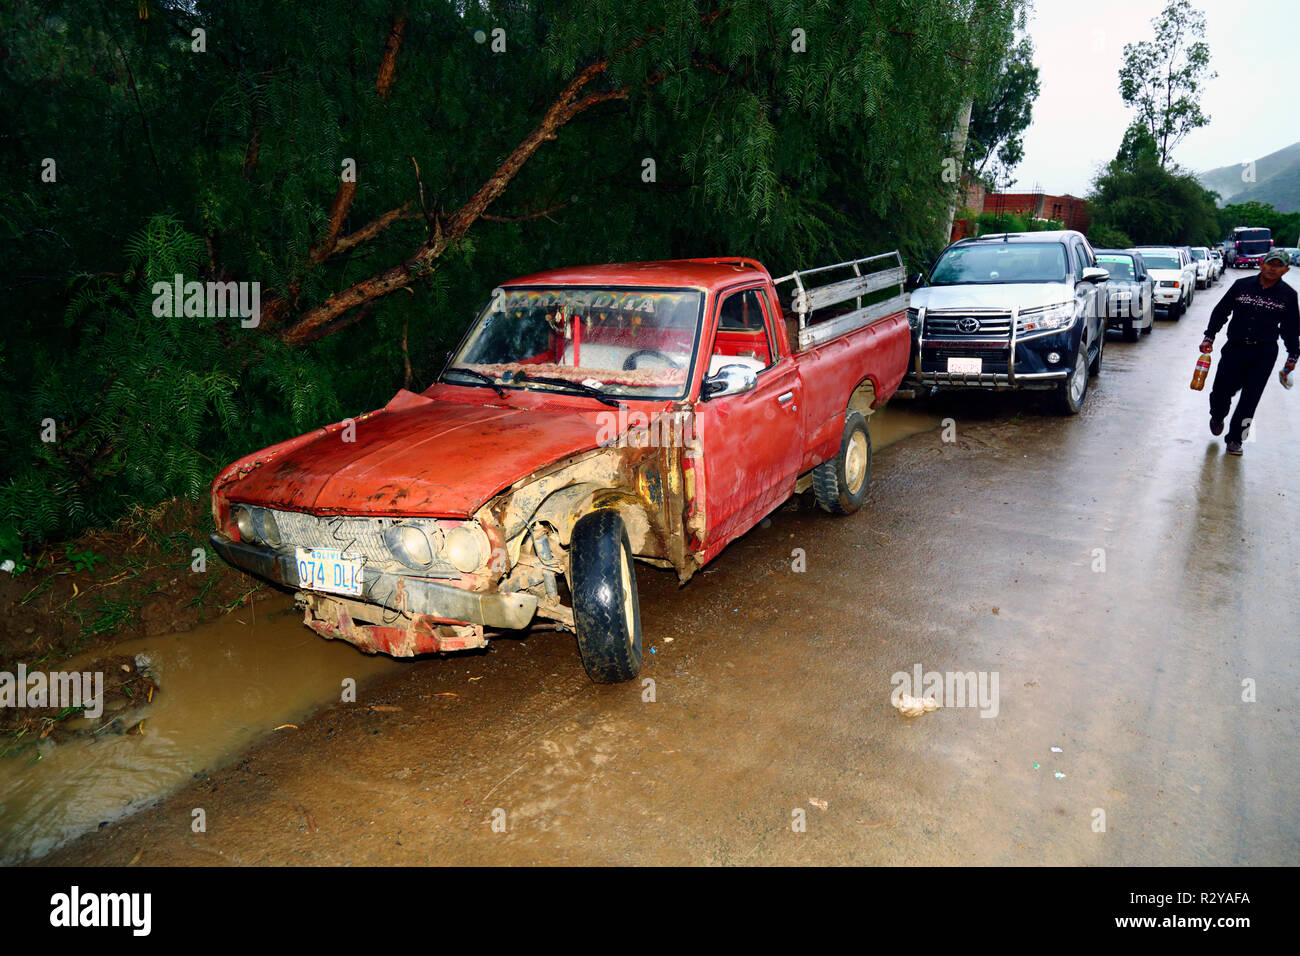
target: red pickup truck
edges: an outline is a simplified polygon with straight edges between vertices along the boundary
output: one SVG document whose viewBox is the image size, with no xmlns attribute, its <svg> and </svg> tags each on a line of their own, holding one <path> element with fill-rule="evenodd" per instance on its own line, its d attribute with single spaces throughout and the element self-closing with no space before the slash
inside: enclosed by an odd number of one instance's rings
<svg viewBox="0 0 1300 956">
<path fill-rule="evenodd" d="M 307 625 L 325 637 L 347 640 L 366 651 L 405 656 L 483 646 L 494 632 L 524 629 L 540 617 L 575 632 L 585 670 L 598 683 L 632 679 L 641 670 L 641 626 L 633 559 L 674 570 L 683 582 L 794 493 L 811 489 L 821 507 L 835 515 L 855 512 L 866 494 L 872 452 L 865 419 L 894 393 L 907 369 L 910 347 L 901 261 L 894 252 L 774 279 L 753 259 L 700 259 L 566 268 L 518 278 L 497 288 L 434 385 L 419 394 L 401 390 L 384 408 L 300 436 L 247 456 L 224 469 L 213 482 L 214 547 L 227 562 L 297 591 Z M 838 270 L 848 276 L 817 288 L 806 284 Z M 784 317 L 778 292 L 785 284 L 790 314 Z"/>
</svg>

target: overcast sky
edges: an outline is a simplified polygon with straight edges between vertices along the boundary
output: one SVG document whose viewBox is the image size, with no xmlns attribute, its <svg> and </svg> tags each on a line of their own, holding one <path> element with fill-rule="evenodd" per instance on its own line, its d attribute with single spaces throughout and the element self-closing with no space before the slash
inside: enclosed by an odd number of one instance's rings
<svg viewBox="0 0 1300 956">
<path fill-rule="evenodd" d="M 1163 9 L 1166 0 L 1094 0 L 1086 4 L 1062 0 L 1037 0 L 1029 23 L 1042 90 L 1034 105 L 1033 121 L 1025 136 L 1025 158 L 1016 170 L 1019 191 L 1039 186 L 1049 194 L 1086 195 L 1098 167 L 1113 158 L 1133 113 L 1124 107 L 1117 88 L 1124 44 L 1152 38 L 1151 20 Z M 1300 57 L 1300 0 L 1192 0 L 1206 15 L 1212 70 L 1219 74 L 1204 90 L 1200 105 L 1210 117 L 1209 125 L 1189 134 L 1173 152 L 1176 162 L 1196 172 L 1258 158 L 1300 140 L 1300 102 L 1294 77 Z M 1272 94 L 1268 113 L 1257 104 L 1258 90 L 1286 90 Z"/>
</svg>

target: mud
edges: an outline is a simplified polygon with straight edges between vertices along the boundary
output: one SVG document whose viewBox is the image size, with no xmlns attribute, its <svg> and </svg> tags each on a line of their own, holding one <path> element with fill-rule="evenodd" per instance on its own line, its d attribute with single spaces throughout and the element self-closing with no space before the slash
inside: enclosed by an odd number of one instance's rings
<svg viewBox="0 0 1300 956">
<path fill-rule="evenodd" d="M 274 732 L 276 726 L 301 720 L 313 710 L 340 699 L 342 680 L 350 677 L 363 686 L 370 677 L 400 669 L 391 659 L 365 656 L 349 646 L 319 639 L 304 627 L 288 596 L 249 606 L 188 633 L 127 641 L 116 646 L 116 656 L 142 662 L 158 684 L 149 696 L 108 693 L 100 719 L 85 717 L 66 722 L 33 749 L 0 761 L 0 864 L 9 864 L 43 854 L 64 841 L 141 809 L 194 779 L 202 779 L 268 733 L 293 733 L 292 726 Z M 75 658 L 59 668 L 76 672 L 91 667 L 91 661 Z"/>
<path fill-rule="evenodd" d="M 41 861 L 62 864 L 817 864 L 1294 865 L 1300 862 L 1300 771 L 1290 751 L 1300 732 L 1295 689 L 1300 662 L 1293 627 L 1300 423 L 1296 394 L 1271 383 L 1260 406 L 1256 439 L 1237 460 L 1207 430 L 1206 394 L 1187 390 L 1201 329 L 1231 276 L 1198 296 L 1190 314 L 1129 345 L 1112 337 L 1080 417 L 1058 418 L 1033 396 L 942 394 L 894 409 L 929 423 L 954 418 L 953 432 L 930 425 L 893 444 L 879 439 L 867 505 L 855 516 L 835 520 L 798 501 L 779 510 L 680 589 L 672 573 L 637 567 L 647 650 L 642 681 L 609 687 L 588 682 L 569 634 L 493 642 L 487 652 L 410 662 L 366 685 L 356 704 L 333 704 L 289 733 L 262 734 L 236 763 L 190 783 L 161 804 L 73 841 Z M 911 719 L 890 705 L 897 678 L 914 669 L 998 676 L 997 714 L 954 702 Z M 193 809 L 205 809 L 207 832 L 192 829 Z"/>
</svg>

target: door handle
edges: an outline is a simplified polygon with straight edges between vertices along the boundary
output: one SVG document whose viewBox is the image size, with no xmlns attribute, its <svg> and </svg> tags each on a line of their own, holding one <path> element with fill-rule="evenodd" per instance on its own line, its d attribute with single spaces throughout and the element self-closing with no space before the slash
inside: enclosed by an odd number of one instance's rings
<svg viewBox="0 0 1300 956">
<path fill-rule="evenodd" d="M 785 404 L 791 401 L 793 397 L 793 391 L 789 391 L 778 396 L 778 403 Z"/>
</svg>

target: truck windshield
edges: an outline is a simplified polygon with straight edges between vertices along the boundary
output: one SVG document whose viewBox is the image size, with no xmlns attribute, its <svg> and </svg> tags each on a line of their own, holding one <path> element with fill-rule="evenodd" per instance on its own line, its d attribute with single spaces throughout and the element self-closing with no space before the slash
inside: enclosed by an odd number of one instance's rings
<svg viewBox="0 0 1300 956">
<path fill-rule="evenodd" d="M 1234 238 L 1236 242 L 1236 250 L 1239 255 L 1261 255 L 1271 249 L 1271 230 L 1266 228 L 1240 228 L 1234 231 Z"/>
<path fill-rule="evenodd" d="M 993 241 L 986 244 L 953 247 L 943 254 L 932 272 L 931 285 L 991 284 L 1065 281 L 1067 271 L 1064 247 L 1058 243 L 1010 243 Z"/>
<path fill-rule="evenodd" d="M 644 398 L 682 398 L 685 394 L 701 321 L 703 294 L 696 290 L 569 287 L 512 287 L 496 290 L 444 374 L 442 380 L 462 385 L 473 377 L 457 372 L 458 367 L 486 376 L 507 387 L 564 388 L 552 384 L 528 383 L 530 377 L 560 378 L 575 383 L 575 392 L 585 383 L 610 394 Z"/>
<path fill-rule="evenodd" d="M 1097 255 L 1098 266 L 1106 270 L 1111 280 L 1132 280 L 1134 276 L 1133 262 L 1130 257 L 1113 255 Z"/>
</svg>

